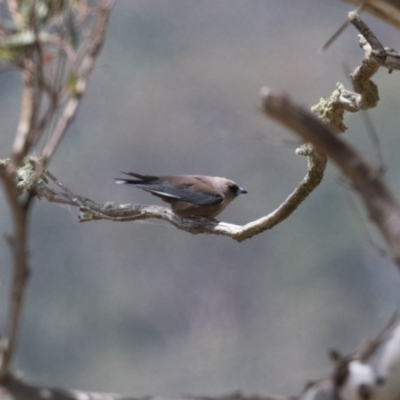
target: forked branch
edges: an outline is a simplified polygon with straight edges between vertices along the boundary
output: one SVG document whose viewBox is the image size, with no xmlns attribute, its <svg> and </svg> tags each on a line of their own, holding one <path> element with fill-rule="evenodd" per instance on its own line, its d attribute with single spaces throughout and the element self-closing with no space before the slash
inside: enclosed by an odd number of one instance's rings
<svg viewBox="0 0 400 400">
<path fill-rule="evenodd" d="M 29 274 L 28 255 L 28 239 L 27 234 L 30 208 L 34 197 L 34 184 L 40 176 L 43 167 L 53 154 L 75 114 L 86 87 L 87 81 L 105 39 L 105 32 L 109 15 L 113 4 L 113 0 L 101 0 L 95 8 L 94 24 L 87 40 L 83 42 L 79 59 L 75 60 L 73 67 L 74 77 L 74 85 L 70 85 L 65 96 L 69 100 L 62 112 L 55 130 L 50 135 L 50 139 L 45 148 L 42 162 L 35 165 L 36 171 L 31 171 L 31 190 L 24 193 L 18 183 L 21 166 L 43 136 L 44 129 L 50 129 L 51 123 L 61 105 L 59 98 L 60 85 L 51 86 L 50 81 L 43 73 L 44 49 L 61 29 L 54 29 L 53 23 L 55 14 L 57 21 L 68 21 L 68 29 L 71 29 L 70 9 L 67 1 L 42 2 L 38 8 L 38 1 L 20 2 L 9 0 L 8 4 L 13 26 L 8 29 L 0 29 L 0 59 L 5 59 L 21 70 L 23 87 L 20 116 L 11 158 L 0 166 L 0 177 L 11 212 L 14 229 L 13 235 L 8 239 L 14 259 L 13 268 L 13 277 L 5 335 L 0 341 L 0 383 L 8 379 L 12 359 L 15 352 L 21 319 L 26 287 Z M 51 97 L 44 116 L 40 122 L 41 100 L 45 92 Z M 65 81 L 64 69 L 61 68 L 55 83 Z M 47 7 L 46 15 L 38 14 Z M 2 6 L 1 11 L 6 10 Z"/>
<path fill-rule="evenodd" d="M 276 120 L 290 129 L 304 140 L 311 143 L 323 152 L 339 167 L 341 171 L 350 181 L 360 196 L 371 219 L 381 233 L 391 253 L 393 260 L 400 269 L 400 209 L 397 201 L 387 186 L 378 169 L 366 161 L 363 156 L 349 144 L 337 136 L 333 131 L 307 110 L 296 104 L 283 95 L 272 92 L 269 88 L 265 87 L 261 91 L 263 108 L 267 116 Z"/>
</svg>

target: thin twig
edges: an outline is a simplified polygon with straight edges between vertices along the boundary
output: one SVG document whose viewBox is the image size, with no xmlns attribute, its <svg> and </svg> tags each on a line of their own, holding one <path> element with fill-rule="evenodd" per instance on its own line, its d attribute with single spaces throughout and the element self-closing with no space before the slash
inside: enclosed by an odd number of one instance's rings
<svg viewBox="0 0 400 400">
<path fill-rule="evenodd" d="M 324 44 L 318 51 L 320 54 L 326 51 L 330 46 L 344 31 L 351 23 L 348 18 L 337 30 Z M 366 4 L 366 0 L 364 0 L 357 8 L 355 11 L 357 13 L 361 13 L 364 8 Z"/>
<path fill-rule="evenodd" d="M 14 171 L 20 163 L 22 159 L 26 156 L 33 142 L 33 138 L 35 122 L 37 118 L 39 109 L 39 101 L 37 73 L 37 66 L 34 57 L 26 57 L 24 61 L 24 68 L 22 72 L 23 82 L 23 89 L 21 110 L 18 128 L 13 147 L 13 164 L 10 165 Z"/>
<path fill-rule="evenodd" d="M 45 146 L 42 153 L 43 165 L 47 165 L 53 154 L 60 143 L 68 127 L 75 117 L 82 97 L 86 89 L 88 78 L 94 67 L 95 62 L 100 51 L 105 41 L 105 36 L 107 23 L 113 2 L 110 0 L 103 0 L 101 4 L 98 8 L 98 15 L 95 26 L 89 39 L 88 47 L 82 60 L 79 67 L 76 72 L 77 78 L 75 86 L 70 98 L 65 107 L 63 113 L 54 130 L 51 137 Z"/>
<path fill-rule="evenodd" d="M 380 330 L 376 336 L 362 341 L 356 350 L 353 357 L 360 360 L 364 362 L 368 361 L 371 357 L 375 355 L 376 353 L 382 346 L 387 340 L 387 334 L 393 330 L 397 322 L 398 325 L 399 314 L 396 311 L 391 317 L 385 326 Z"/>
</svg>

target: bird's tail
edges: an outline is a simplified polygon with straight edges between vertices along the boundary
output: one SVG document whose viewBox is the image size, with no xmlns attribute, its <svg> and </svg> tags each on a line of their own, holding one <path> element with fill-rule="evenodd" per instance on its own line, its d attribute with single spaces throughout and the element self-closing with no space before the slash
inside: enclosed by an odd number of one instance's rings
<svg viewBox="0 0 400 400">
<path fill-rule="evenodd" d="M 134 185 L 137 184 L 144 184 L 156 181 L 160 180 L 159 179 L 159 178 L 155 176 L 146 175 L 142 175 L 131 172 L 120 172 L 126 175 L 132 176 L 139 179 L 132 179 L 114 178 L 116 184 L 132 184 Z"/>
<path fill-rule="evenodd" d="M 115 183 L 118 184 L 141 184 L 139 183 L 143 184 L 143 181 L 130 179 L 126 179 L 114 178 Z"/>
</svg>

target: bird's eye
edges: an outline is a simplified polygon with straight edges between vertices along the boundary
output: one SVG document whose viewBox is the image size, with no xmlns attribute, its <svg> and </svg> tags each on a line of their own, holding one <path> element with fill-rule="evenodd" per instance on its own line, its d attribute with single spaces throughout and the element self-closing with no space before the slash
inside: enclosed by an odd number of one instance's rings
<svg viewBox="0 0 400 400">
<path fill-rule="evenodd" d="M 239 187 L 235 184 L 233 184 L 229 186 L 230 191 L 235 194 L 237 194 L 237 193 L 239 189 Z"/>
</svg>

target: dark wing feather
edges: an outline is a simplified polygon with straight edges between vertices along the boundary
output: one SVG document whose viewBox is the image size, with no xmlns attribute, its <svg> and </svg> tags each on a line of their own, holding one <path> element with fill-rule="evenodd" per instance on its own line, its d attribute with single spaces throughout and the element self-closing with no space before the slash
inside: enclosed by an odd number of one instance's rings
<svg viewBox="0 0 400 400">
<path fill-rule="evenodd" d="M 121 170 L 121 173 L 126 175 L 135 177 L 136 178 L 140 179 L 141 180 L 137 182 L 139 183 L 140 182 L 144 183 L 145 182 L 158 181 L 159 179 L 160 178 L 156 176 L 144 175 L 139 174 L 131 172 L 122 172 Z"/>
<path fill-rule="evenodd" d="M 201 188 L 197 186 L 195 187 L 190 184 L 184 184 L 179 186 L 175 186 L 166 181 L 162 181 L 158 184 L 136 185 L 144 190 L 149 192 L 158 197 L 165 198 L 165 200 L 172 199 L 178 199 L 187 202 L 199 205 L 215 205 L 223 202 L 223 197 L 219 193 L 211 191 L 209 187 Z"/>
</svg>

